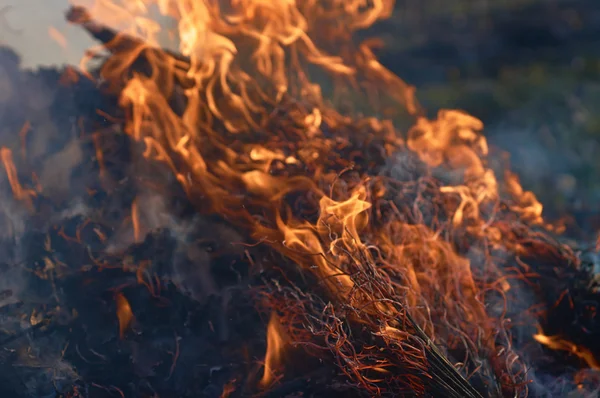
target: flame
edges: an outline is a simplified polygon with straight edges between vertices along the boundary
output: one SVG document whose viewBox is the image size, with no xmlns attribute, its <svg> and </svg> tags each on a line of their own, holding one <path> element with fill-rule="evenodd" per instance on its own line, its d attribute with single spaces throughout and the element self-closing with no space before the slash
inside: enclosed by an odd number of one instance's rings
<svg viewBox="0 0 600 398">
<path fill-rule="evenodd" d="M 220 396 L 220 398 L 228 398 L 231 394 L 235 392 L 236 388 L 235 383 L 236 383 L 236 379 L 234 379 L 230 381 L 223 387 L 223 390 Z"/>
<path fill-rule="evenodd" d="M 525 278 L 520 270 L 507 272 L 493 258 L 499 249 L 517 256 L 526 253 L 522 229 L 544 225 L 542 204 L 508 171 L 498 176 L 488 163 L 489 150 L 481 120 L 458 110 L 441 110 L 433 121 L 423 116 L 411 87 L 380 64 L 373 53 L 376 41 L 353 44 L 354 33 L 390 16 L 393 0 L 227 0 L 96 0 L 88 11 L 75 6 L 67 17 L 96 36 L 107 35 L 103 23 L 118 29 L 104 45 L 110 54 L 98 72 L 127 115 L 122 129 L 133 139 L 145 145 L 144 158 L 168 166 L 195 206 L 203 212 L 219 214 L 257 241 L 277 251 L 325 289 L 325 303 L 317 316 L 305 315 L 306 324 L 322 318 L 325 326 L 311 328 L 350 379 L 373 395 L 382 393 L 382 380 L 424 393 L 424 384 L 410 374 L 398 381 L 396 369 L 427 369 L 429 359 L 424 353 L 431 341 L 461 353 L 467 373 L 479 371 L 478 358 L 485 356 L 492 364 L 491 372 L 513 396 L 518 394 L 517 354 L 511 349 L 506 315 L 492 315 L 483 297 L 491 290 L 505 298 L 513 292 L 512 279 Z M 271 386 L 281 362 L 290 327 L 273 312 L 267 328 L 267 350 L 261 388 Z M 161 26 L 149 10 L 154 9 L 174 21 L 179 53 L 160 49 Z M 416 171 L 406 169 L 407 179 L 389 177 L 379 163 L 395 154 L 407 155 Z M 130 327 L 134 314 L 121 292 L 116 297 L 121 339 Z M 0 153 L 16 197 L 27 198 L 31 195 L 19 185 L 9 149 Z M 348 324 L 360 324 L 365 334 L 379 342 L 362 346 L 359 353 L 352 344 Z M 537 334 L 535 339 L 555 349 L 567 349 L 589 361 L 586 350 Z M 404 140 L 394 126 L 395 119 L 408 115 L 414 122 Z M 360 113 L 387 116 L 387 121 L 367 116 L 344 116 L 336 109 L 350 105 Z M 137 279 L 153 292 L 157 289 L 144 266 L 139 265 Z M 134 200 L 131 213 L 135 241 L 140 239 L 139 208 Z M 100 172 L 105 174 L 100 135 L 94 135 Z M 309 306 L 295 290 L 294 297 L 303 304 L 281 312 L 293 313 Z M 411 340 L 411 334 L 423 332 L 422 344 Z M 82 66 L 94 58 L 95 50 L 82 60 Z M 354 98 L 367 99 L 365 104 L 353 104 Z M 290 200 L 297 196 L 304 208 Z M 141 59 L 147 68 L 135 68 Z"/>
<path fill-rule="evenodd" d="M 131 327 L 134 318 L 132 310 L 130 305 L 127 299 L 122 293 L 118 292 L 115 296 L 115 298 L 117 309 L 117 316 L 119 323 L 119 334 L 121 339 L 124 339 L 126 333 Z"/>
<path fill-rule="evenodd" d="M 24 188 L 19 181 L 16 168 L 13 161 L 12 152 L 10 149 L 3 147 L 0 150 L 0 158 L 4 166 L 13 194 L 16 199 L 25 203 L 29 209 L 33 209 L 32 198 L 36 196 L 35 190 Z"/>
<path fill-rule="evenodd" d="M 101 148 L 100 135 L 96 133 L 92 135 L 92 139 L 94 144 L 96 156 L 96 160 L 98 164 L 99 168 L 99 173 L 100 177 L 103 177 L 105 173 L 104 154 Z"/>
<path fill-rule="evenodd" d="M 286 339 L 281 328 L 277 315 L 273 313 L 270 318 L 267 328 L 267 347 L 264 364 L 264 373 L 259 383 L 259 384 L 263 389 L 271 385 L 277 379 L 276 374 L 277 370 L 281 367 L 282 361 L 282 356 L 286 342 Z"/>
<path fill-rule="evenodd" d="M 574 343 L 564 339 L 559 336 L 547 336 L 541 333 L 538 333 L 533 336 L 536 341 L 551 349 L 569 352 L 584 361 L 592 369 L 600 370 L 600 363 L 589 349 L 579 346 Z"/>
<path fill-rule="evenodd" d="M 137 197 L 132 203 L 131 208 L 131 218 L 133 229 L 134 241 L 139 243 L 140 239 L 140 228 L 139 213 L 137 201 Z"/>
</svg>

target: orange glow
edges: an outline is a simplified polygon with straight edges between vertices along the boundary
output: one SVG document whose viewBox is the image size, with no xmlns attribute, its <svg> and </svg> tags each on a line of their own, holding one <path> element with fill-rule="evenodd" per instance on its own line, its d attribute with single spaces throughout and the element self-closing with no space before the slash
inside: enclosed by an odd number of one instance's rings
<svg viewBox="0 0 600 398">
<path fill-rule="evenodd" d="M 228 398 L 236 389 L 235 385 L 236 379 L 234 379 L 230 381 L 223 387 L 223 390 L 220 396 L 220 398 Z"/>
<path fill-rule="evenodd" d="M 520 184 L 518 177 L 509 171 L 506 171 L 507 190 L 518 200 L 518 205 L 513 207 L 514 210 L 520 213 L 526 219 L 530 220 L 535 223 L 540 224 L 543 222 L 542 215 L 543 206 L 537 199 L 533 193 L 528 191 L 524 191 Z"/>
<path fill-rule="evenodd" d="M 95 149 L 96 156 L 96 160 L 98 164 L 100 177 L 104 177 L 105 173 L 104 155 L 101 148 L 100 135 L 96 133 L 92 135 L 92 137 Z"/>
<path fill-rule="evenodd" d="M 132 310 L 128 301 L 123 294 L 119 292 L 115 297 L 117 309 L 117 316 L 119 323 L 119 334 L 121 339 L 124 339 L 126 333 L 131 327 L 133 320 L 133 315 Z"/>
<path fill-rule="evenodd" d="M 135 243 L 140 241 L 140 226 L 139 213 L 137 201 L 137 197 L 132 203 L 131 208 L 131 218 L 133 230 L 134 239 Z"/>
<path fill-rule="evenodd" d="M 517 357 L 502 336 L 510 335 L 508 319 L 492 313 L 484 298 L 490 290 L 503 298 L 515 293 L 513 281 L 533 274 L 522 260 L 517 270 L 505 270 L 493 256 L 517 257 L 526 251 L 523 241 L 535 239 L 528 227 L 544 227 L 543 208 L 533 193 L 524 190 L 515 174 L 492 170 L 482 121 L 459 110 L 441 110 L 432 121 L 424 116 L 410 86 L 383 66 L 374 56 L 375 40 L 354 44 L 355 32 L 391 15 L 393 0 L 227 0 L 93 0 L 91 9 L 73 8 L 68 19 L 95 34 L 103 22 L 119 30 L 103 48 L 109 52 L 99 74 L 118 98 L 125 115 L 122 130 L 145 147 L 144 158 L 168 166 L 199 213 L 218 214 L 255 241 L 274 250 L 318 287 L 326 304 L 321 315 L 328 320 L 320 336 L 337 341 L 325 350 L 344 364 L 343 373 L 373 396 L 381 395 L 382 385 L 397 385 L 397 369 L 427 369 L 426 349 L 408 340 L 420 330 L 436 344 L 449 345 L 464 355 L 466 373 L 479 371 L 478 358 L 486 356 L 491 363 L 511 363 L 509 371 L 498 364 L 495 376 L 514 397 L 523 384 L 509 379 Z M 266 389 L 276 381 L 285 345 L 298 336 L 289 330 L 288 315 L 300 310 L 275 304 L 281 320 L 273 311 L 268 326 L 264 374 L 259 385 Z M 148 11 L 153 8 L 175 21 L 178 53 L 160 50 L 161 26 Z M 408 170 L 406 179 L 391 177 L 380 163 L 405 154 L 417 171 Z M 538 334 L 535 338 L 551 348 L 573 352 L 590 361 L 584 348 Z M 349 326 L 379 340 L 358 352 L 349 348 Z M 147 263 L 136 267 L 137 280 L 157 296 L 160 286 Z M 124 295 L 116 295 L 121 338 L 134 317 Z M 8 152 L 1 154 L 16 196 L 24 196 Z M 131 220 L 135 242 L 142 238 L 138 200 L 131 203 Z M 101 176 L 106 175 L 100 132 L 93 135 Z M 404 133 L 395 128 L 396 118 L 409 116 L 412 126 Z M 424 392 L 425 386 L 407 376 L 404 382 L 417 392 Z M 141 57 L 150 65 L 142 74 L 134 66 Z M 341 113 L 336 106 L 349 107 L 351 116 Z M 385 121 L 367 115 L 387 115 Z M 92 50 L 81 64 L 93 58 Z"/>
<path fill-rule="evenodd" d="M 33 209 L 32 198 L 37 195 L 34 190 L 28 189 L 23 188 L 18 179 L 17 175 L 17 171 L 13 161 L 12 155 L 12 151 L 9 149 L 4 147 L 0 149 L 0 158 L 3 164 L 12 189 L 13 194 L 16 199 L 22 201 L 26 204 L 29 209 Z"/>
<path fill-rule="evenodd" d="M 588 349 L 577 345 L 558 336 L 547 336 L 541 333 L 538 333 L 533 336 L 536 341 L 554 350 L 566 351 L 576 356 L 585 362 L 592 369 L 600 370 L 600 363 Z"/>
<path fill-rule="evenodd" d="M 264 364 L 264 373 L 259 383 L 262 388 L 267 388 L 279 378 L 276 375 L 282 364 L 282 358 L 283 352 L 286 342 L 286 340 L 280 325 L 277 315 L 273 313 L 270 318 L 267 329 L 267 347 Z"/>
</svg>

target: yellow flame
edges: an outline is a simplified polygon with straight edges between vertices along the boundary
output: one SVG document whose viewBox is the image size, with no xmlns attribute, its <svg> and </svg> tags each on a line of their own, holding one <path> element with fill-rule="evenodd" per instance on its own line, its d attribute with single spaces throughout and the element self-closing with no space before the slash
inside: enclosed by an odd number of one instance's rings
<svg viewBox="0 0 600 398">
<path fill-rule="evenodd" d="M 265 388 L 271 385 L 276 379 L 276 373 L 282 364 L 282 357 L 286 343 L 286 339 L 281 328 L 277 315 L 273 313 L 270 318 L 267 329 L 267 347 L 264 364 L 264 373 L 262 378 L 259 383 L 261 387 Z"/>
</svg>

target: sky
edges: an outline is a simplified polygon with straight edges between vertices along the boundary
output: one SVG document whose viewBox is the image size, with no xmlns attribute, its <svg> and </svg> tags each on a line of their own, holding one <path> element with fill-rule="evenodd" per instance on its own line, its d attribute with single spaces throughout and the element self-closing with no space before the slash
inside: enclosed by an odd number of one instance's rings
<svg viewBox="0 0 600 398">
<path fill-rule="evenodd" d="M 24 66 L 33 67 L 40 65 L 77 64 L 86 49 L 94 44 L 86 33 L 82 33 L 82 29 L 66 23 L 64 16 L 69 7 L 69 0 L 0 0 L 0 45 L 7 45 L 15 50 L 21 55 Z M 49 32 L 50 27 L 60 33 L 54 37 L 63 35 L 69 44 L 64 49 Z"/>
</svg>

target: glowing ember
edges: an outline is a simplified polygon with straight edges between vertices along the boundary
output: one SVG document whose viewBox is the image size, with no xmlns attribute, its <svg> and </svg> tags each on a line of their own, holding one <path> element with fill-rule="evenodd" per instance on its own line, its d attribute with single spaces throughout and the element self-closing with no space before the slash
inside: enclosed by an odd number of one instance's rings
<svg viewBox="0 0 600 398">
<path fill-rule="evenodd" d="M 236 389 L 235 384 L 237 380 L 234 379 L 232 380 L 224 386 L 223 390 L 220 396 L 220 398 L 226 398 L 230 397 L 231 394 L 235 392 Z"/>
<path fill-rule="evenodd" d="M 137 199 L 133 201 L 131 208 L 131 219 L 133 230 L 134 240 L 135 242 L 139 242 L 140 238 L 140 229 L 139 212 L 137 203 Z"/>
</svg>

